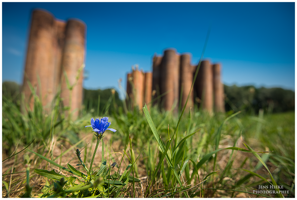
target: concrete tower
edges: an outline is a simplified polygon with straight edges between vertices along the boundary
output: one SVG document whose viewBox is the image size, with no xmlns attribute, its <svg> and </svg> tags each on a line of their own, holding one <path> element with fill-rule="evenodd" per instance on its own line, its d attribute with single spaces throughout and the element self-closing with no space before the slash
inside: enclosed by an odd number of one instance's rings
<svg viewBox="0 0 297 200">
<path fill-rule="evenodd" d="M 151 102 L 152 96 L 152 72 L 146 72 L 144 75 L 144 102 L 147 106 L 149 110 L 150 107 L 150 104 L 149 103 Z"/>
<path fill-rule="evenodd" d="M 214 108 L 215 112 L 225 112 L 224 101 L 224 90 L 223 85 L 221 81 L 221 64 L 217 63 L 212 65 L 213 69 L 213 82 L 214 100 Z"/>
<path fill-rule="evenodd" d="M 34 102 L 32 97 L 29 103 L 29 99 L 32 93 L 29 87 L 28 82 L 30 82 L 35 89 L 36 93 L 40 98 L 43 106 L 49 106 L 54 96 L 54 90 L 56 75 L 54 55 L 53 51 L 54 47 L 53 45 L 55 39 L 54 35 L 55 25 L 55 20 L 53 16 L 49 13 L 43 10 L 34 10 L 32 14 L 31 24 L 28 43 L 27 51 L 24 74 L 22 89 L 22 93 L 24 94 L 25 98 L 25 103 L 32 109 L 33 109 Z M 25 111 L 25 105 L 22 105 L 22 111 Z M 50 106 L 44 109 L 49 110 Z M 38 79 L 40 80 L 40 84 L 38 83 Z"/>
<path fill-rule="evenodd" d="M 197 78 L 195 83 L 195 87 L 197 94 L 198 97 L 201 101 L 200 107 L 201 105 L 202 109 L 208 111 L 211 115 L 213 111 L 213 77 L 212 66 L 209 60 L 203 60 L 201 63 Z"/>
<path fill-rule="evenodd" d="M 162 98 L 162 108 L 168 111 L 172 109 L 175 104 L 175 109 L 172 111 L 176 113 L 178 108 L 179 90 L 179 55 L 177 55 L 175 50 L 173 49 L 168 49 L 164 51 L 164 55 L 162 59 L 161 68 L 161 92 L 162 94 L 166 93 Z"/>
<path fill-rule="evenodd" d="M 182 54 L 180 57 L 180 89 L 179 89 L 181 97 L 181 105 L 182 107 L 185 105 L 188 95 L 190 92 L 191 87 L 193 79 L 193 68 L 191 64 L 191 54 Z M 191 93 L 186 108 L 186 110 L 189 110 L 191 106 L 192 108 L 193 106 L 193 89 Z"/>
<path fill-rule="evenodd" d="M 63 100 L 64 106 L 69 106 L 72 113 L 73 118 L 77 118 L 80 109 L 82 104 L 82 92 L 83 68 L 85 52 L 85 35 L 86 27 L 84 23 L 78 20 L 71 19 L 67 21 L 65 29 L 65 43 L 63 53 L 62 62 L 61 85 L 61 97 Z M 70 85 L 74 87 L 70 91 L 67 84 L 66 75 Z"/>
</svg>

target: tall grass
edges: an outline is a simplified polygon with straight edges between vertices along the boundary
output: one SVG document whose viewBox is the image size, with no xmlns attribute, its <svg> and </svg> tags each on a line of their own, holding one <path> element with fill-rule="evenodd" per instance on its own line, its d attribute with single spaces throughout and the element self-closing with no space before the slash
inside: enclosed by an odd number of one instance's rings
<svg viewBox="0 0 297 200">
<path fill-rule="evenodd" d="M 195 108 L 184 114 L 180 120 L 170 112 L 160 112 L 157 107 L 152 106 L 148 112 L 145 108 L 142 113 L 136 108 L 132 110 L 114 112 L 111 119 L 113 127 L 118 131 L 110 136 L 110 145 L 104 145 L 104 152 L 123 151 L 122 155 L 118 160 L 114 156 L 106 159 L 108 164 L 116 161 L 120 171 L 125 167 L 124 163 L 130 163 L 132 167 L 130 172 L 134 177 L 145 181 L 141 182 L 143 189 L 143 197 L 235 197 L 243 193 L 245 197 L 254 196 L 275 196 L 267 194 L 252 194 L 259 185 L 265 185 L 273 179 L 277 185 L 282 185 L 290 192 L 289 196 L 294 196 L 294 175 L 295 171 L 294 148 L 294 113 L 264 115 L 263 117 L 242 115 L 228 116 L 215 115 L 211 116 Z M 139 182 L 132 181 L 126 187 L 109 194 L 113 196 L 139 196 Z M 94 147 L 90 141 L 81 141 L 84 147 L 81 151 L 83 162 L 87 163 L 91 161 L 92 154 L 88 154 Z M 70 126 L 58 124 L 55 128 L 53 135 L 57 136 L 69 131 Z M 46 153 L 41 149 L 39 153 L 49 159 L 57 161 L 75 150 L 76 146 L 59 158 Z M 261 162 L 243 143 L 247 144 L 256 150 L 270 171 L 271 177 Z M 49 145 L 52 140 L 51 136 L 47 139 L 40 136 L 42 141 L 35 140 L 37 146 L 43 144 Z M 88 124 L 90 117 L 79 118 L 81 127 Z M 38 176 L 31 168 L 30 175 L 30 180 Z M 23 144 L 19 141 L 18 145 L 22 150 L 29 142 Z M 3 172 L 5 182 L 9 183 L 6 178 L 10 172 Z M 15 111 L 6 109 L 7 115 L 13 115 Z M 24 131 L 24 126 L 18 126 L 21 132 Z M 119 146 L 114 146 L 115 141 L 120 141 Z M 259 137 L 256 141 L 252 138 L 256 135 Z M 30 156 L 33 162 L 37 157 Z M 12 190 L 15 183 L 12 178 Z M 16 132 L 16 139 L 21 133 Z M 98 116 L 105 114 L 103 110 Z M 175 133 L 178 121 L 179 127 Z M 12 139 L 11 145 L 16 145 Z M 52 128 L 48 124 L 47 129 Z M 35 149 L 31 145 L 29 149 Z M 95 170 L 100 169 L 96 166 Z M 261 129 L 257 128 L 261 125 Z"/>
<path fill-rule="evenodd" d="M 275 139 L 265 141 L 268 135 L 259 133 L 259 141 L 250 140 L 259 122 L 252 116 L 239 115 L 226 121 L 222 120 L 222 116 L 216 115 L 211 117 L 205 113 L 194 111 L 188 113 L 180 123 L 180 131 L 177 132 L 176 137 L 172 136 L 178 120 L 170 113 L 160 113 L 153 107 L 150 111 L 152 130 L 149 124 L 144 123 L 147 119 L 141 113 L 131 114 L 136 111 L 121 115 L 117 114 L 114 118 L 116 120 L 119 132 L 115 139 L 122 138 L 122 142 L 126 147 L 128 143 L 124 138 L 133 137 L 133 145 L 141 159 L 145 164 L 146 172 L 153 186 L 155 182 L 162 183 L 164 189 L 179 187 L 179 181 L 183 181 L 183 183 L 196 184 L 201 180 L 209 174 L 211 174 L 210 180 L 206 180 L 203 184 L 216 182 L 213 185 L 219 184 L 214 189 L 220 191 L 224 189 L 227 196 L 232 194 L 235 195 L 237 191 L 246 191 L 246 194 L 257 186 L 252 184 L 259 177 L 254 173 L 249 173 L 255 171 L 261 175 L 266 174 L 268 181 L 269 174 L 265 169 L 262 164 L 243 143 L 246 143 L 255 148 L 265 163 L 269 162 L 269 168 L 273 169 L 272 176 L 278 184 L 290 189 L 290 194 L 294 196 L 294 160 L 286 156 L 281 156 L 278 152 L 272 151 L 273 146 L 281 146 L 286 155 L 295 151 L 291 148 L 294 144 L 294 130 L 294 123 L 290 122 L 291 132 L 288 132 L 288 139 L 292 143 L 288 146 L 282 146 L 279 140 L 282 135 L 278 135 L 277 129 L 266 129 Z M 222 147 L 229 148 L 228 153 L 214 157 L 214 153 L 220 151 Z M 182 174 L 183 180 L 178 180 L 173 169 L 180 170 L 175 173 Z M 263 184 L 267 184 L 258 179 L 258 185 Z M 151 192 L 147 191 L 149 197 Z M 200 195 L 204 196 L 202 190 Z M 133 123 L 134 119 L 138 122 Z M 133 115 L 135 119 L 131 118 Z"/>
</svg>

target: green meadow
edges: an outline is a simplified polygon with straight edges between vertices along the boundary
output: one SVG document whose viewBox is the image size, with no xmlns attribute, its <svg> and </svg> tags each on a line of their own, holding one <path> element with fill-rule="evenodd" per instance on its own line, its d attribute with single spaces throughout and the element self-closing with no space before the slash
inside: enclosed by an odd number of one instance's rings
<svg viewBox="0 0 297 200">
<path fill-rule="evenodd" d="M 52 104 L 53 111 L 46 113 L 37 95 L 33 95 L 34 101 L 34 109 L 25 113 L 20 112 L 20 105 L 21 99 L 17 102 L 12 98 L 8 98 L 3 94 L 2 105 L 2 197 L 146 197 L 242 197 L 246 198 L 255 197 L 295 197 L 295 115 L 294 111 L 276 113 L 268 109 L 261 110 L 257 113 L 250 113 L 243 109 L 230 110 L 224 114 L 216 114 L 210 115 L 195 107 L 186 112 L 181 106 L 178 113 L 159 111 L 156 106 L 146 105 L 141 109 L 127 107 L 124 101 L 119 102 L 114 93 L 111 93 L 102 106 L 103 98 L 99 96 L 96 100 L 96 109 L 91 109 L 86 103 L 77 120 L 72 120 L 69 114 L 69 108 L 63 106 L 58 94 Z M 103 135 L 97 135 L 91 127 L 84 127 L 91 124 L 90 120 L 109 116 L 110 128 L 116 129 L 116 133 L 106 130 Z"/>
</svg>

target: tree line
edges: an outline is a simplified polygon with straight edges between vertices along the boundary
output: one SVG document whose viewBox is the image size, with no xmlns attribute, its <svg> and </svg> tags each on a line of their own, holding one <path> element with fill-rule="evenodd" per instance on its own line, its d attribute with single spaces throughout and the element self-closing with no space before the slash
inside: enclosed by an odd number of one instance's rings
<svg viewBox="0 0 297 200">
<path fill-rule="evenodd" d="M 281 112 L 294 111 L 295 109 L 295 93 L 294 91 L 276 87 L 274 88 L 269 88 L 261 87 L 257 88 L 251 85 L 247 86 L 238 86 L 234 85 L 230 86 L 224 85 L 224 89 L 225 107 L 226 112 L 231 111 L 237 112 L 238 111 L 243 111 L 250 114 L 257 114 L 260 109 L 262 109 L 266 112 L 277 113 Z M 120 108 L 123 108 L 124 101 L 120 99 L 119 94 L 116 90 L 112 88 L 104 89 L 100 89 L 92 90 L 83 88 L 83 108 L 87 111 L 97 113 L 105 114 L 109 114 L 114 111 Z M 14 104 L 20 105 L 21 97 L 20 90 L 21 92 L 21 86 L 15 82 L 7 81 L 2 82 L 2 97 L 11 100 Z"/>
</svg>

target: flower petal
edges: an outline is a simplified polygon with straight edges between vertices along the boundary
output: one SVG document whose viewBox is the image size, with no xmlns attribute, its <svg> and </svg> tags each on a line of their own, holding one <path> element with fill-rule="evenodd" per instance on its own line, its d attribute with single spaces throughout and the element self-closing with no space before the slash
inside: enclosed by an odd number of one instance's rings
<svg viewBox="0 0 297 200">
<path fill-rule="evenodd" d="M 87 127 L 92 127 L 92 125 L 87 125 L 89 126 L 84 126 Z"/>
<path fill-rule="evenodd" d="M 95 127 L 93 127 L 100 130 L 100 120 L 97 118 L 95 121 Z"/>
<path fill-rule="evenodd" d="M 106 130 L 109 130 L 113 132 L 116 132 L 116 130 L 111 128 L 107 128 Z"/>
<path fill-rule="evenodd" d="M 100 130 L 96 128 L 92 130 L 95 132 L 98 133 L 100 132 Z"/>
<path fill-rule="evenodd" d="M 106 122 L 103 126 L 102 131 L 105 132 L 103 131 L 107 130 L 108 126 L 109 128 L 110 122 Z"/>
<path fill-rule="evenodd" d="M 95 123 L 94 119 L 92 117 L 91 119 L 91 126 L 94 127 Z"/>
<path fill-rule="evenodd" d="M 107 122 L 108 122 L 108 117 L 104 117 L 103 116 L 102 121 Z"/>
<path fill-rule="evenodd" d="M 104 132 L 104 128 L 105 124 L 106 123 L 104 119 L 102 117 L 101 122 L 99 128 L 102 132 Z"/>
</svg>

